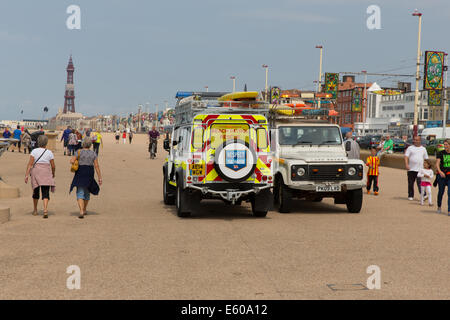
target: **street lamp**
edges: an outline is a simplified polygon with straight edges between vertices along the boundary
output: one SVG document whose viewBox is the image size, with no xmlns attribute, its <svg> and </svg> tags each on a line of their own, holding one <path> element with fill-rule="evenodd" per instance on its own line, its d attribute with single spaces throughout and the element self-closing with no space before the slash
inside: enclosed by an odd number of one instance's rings
<svg viewBox="0 0 450 320">
<path fill-rule="evenodd" d="M 320 54 L 319 71 L 318 86 L 318 90 L 317 90 L 320 94 L 321 90 L 321 86 L 322 68 L 322 62 L 323 50 L 323 46 L 321 45 L 317 45 L 314 47 L 320 49 Z M 321 106 L 321 102 L 319 97 L 318 102 L 318 108 L 322 107 Z"/>
<path fill-rule="evenodd" d="M 267 100 L 268 92 L 268 65 L 264 64 L 263 63 L 262 68 L 266 69 L 265 70 L 265 97 L 267 101 L 268 99 Z"/>
<path fill-rule="evenodd" d="M 363 130 L 363 135 L 365 135 L 365 123 L 367 111 L 367 71 L 365 70 L 360 71 L 364 74 L 364 102 L 362 110 L 362 114 Z"/>
<path fill-rule="evenodd" d="M 233 80 L 233 92 L 235 92 L 235 85 L 236 77 L 235 76 L 231 76 L 230 79 Z"/>
<path fill-rule="evenodd" d="M 416 81 L 415 90 L 414 111 L 414 119 L 413 136 L 419 135 L 418 134 L 418 109 L 419 91 L 420 69 L 420 62 L 421 52 L 420 48 L 421 38 L 421 32 L 422 14 L 416 9 L 412 14 L 413 16 L 418 17 L 419 17 L 418 32 L 417 56 L 416 71 Z"/>
<path fill-rule="evenodd" d="M 209 87 L 207 86 L 203 87 L 206 89 L 206 92 L 209 92 Z"/>
</svg>

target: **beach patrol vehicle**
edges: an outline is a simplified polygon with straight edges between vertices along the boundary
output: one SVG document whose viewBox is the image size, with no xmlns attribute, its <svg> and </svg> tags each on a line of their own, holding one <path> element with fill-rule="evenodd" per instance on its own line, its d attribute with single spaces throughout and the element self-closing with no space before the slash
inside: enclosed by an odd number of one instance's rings
<svg viewBox="0 0 450 320">
<path fill-rule="evenodd" d="M 328 109 L 318 110 L 309 110 L 301 115 L 295 114 L 289 114 L 289 110 L 283 109 L 283 105 L 271 109 L 269 117 L 271 132 L 271 149 L 275 150 L 274 159 L 274 195 L 275 205 L 280 213 L 289 213 L 293 205 L 293 199 L 297 198 L 320 202 L 324 198 L 329 197 L 334 198 L 335 204 L 346 204 L 349 213 L 359 213 L 362 207 L 363 199 L 363 188 L 366 184 L 366 179 L 364 175 L 364 162 L 358 159 L 349 159 L 346 152 L 350 149 L 344 143 L 340 128 L 337 124 L 331 124 L 324 120 L 318 120 L 320 114 L 328 114 Z"/>
<path fill-rule="evenodd" d="M 257 100 L 258 92 L 219 93 L 209 92 L 178 92 L 176 96 L 178 100 L 175 109 L 175 123 L 170 139 L 164 142 L 164 149 L 169 152 L 163 167 L 163 195 L 165 204 L 176 204 L 178 217 L 188 217 L 202 199 L 220 199 L 229 204 L 238 205 L 243 201 L 250 201 L 253 215 L 257 217 L 265 217 L 273 202 L 271 189 L 273 185 L 272 162 L 268 133 L 268 118 L 269 104 Z"/>
</svg>

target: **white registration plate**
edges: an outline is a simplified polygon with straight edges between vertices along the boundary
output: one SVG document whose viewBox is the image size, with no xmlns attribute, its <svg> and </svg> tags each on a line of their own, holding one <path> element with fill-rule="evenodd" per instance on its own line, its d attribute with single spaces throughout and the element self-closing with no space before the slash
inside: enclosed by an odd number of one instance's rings
<svg viewBox="0 0 450 320">
<path fill-rule="evenodd" d="M 316 187 L 316 192 L 340 192 L 341 190 L 341 186 L 339 185 L 319 185 L 317 186 Z"/>
</svg>

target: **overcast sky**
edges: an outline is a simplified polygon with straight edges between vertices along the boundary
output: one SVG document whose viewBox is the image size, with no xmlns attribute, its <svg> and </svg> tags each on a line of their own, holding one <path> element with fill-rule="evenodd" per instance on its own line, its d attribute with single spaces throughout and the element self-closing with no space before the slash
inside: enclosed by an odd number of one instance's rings
<svg viewBox="0 0 450 320">
<path fill-rule="evenodd" d="M 167 101 L 173 106 L 176 90 L 201 90 L 208 84 L 210 91 L 224 91 L 232 89 L 231 75 L 236 76 L 238 90 L 247 84 L 249 90 L 260 90 L 264 88 L 265 74 L 261 64 L 269 64 L 269 84 L 284 88 L 314 89 L 313 80 L 318 79 L 319 51 L 314 46 L 321 43 L 324 47 L 324 72 L 361 71 L 413 74 L 417 47 L 417 33 L 418 19 L 410 15 L 416 7 L 423 13 L 422 50 L 437 50 L 450 51 L 450 0 L 277 0 L 229 0 L 225 1 L 203 0 L 150 1 L 138 0 L 39 0 L 1 0 L 0 8 L 0 119 L 21 119 L 20 110 L 24 110 L 23 118 L 41 118 L 43 106 L 49 106 L 49 116 L 53 116 L 64 103 L 65 69 L 71 52 L 75 66 L 76 110 L 88 115 L 137 111 L 137 105 L 150 102 L 151 110 Z M 81 7 L 81 30 L 69 30 L 66 26 L 67 6 L 75 4 Z M 381 30 L 369 30 L 365 24 L 369 15 L 365 12 L 369 5 L 378 5 L 381 9 Z M 395 81 L 404 79 L 373 77 L 369 79 L 391 86 Z"/>
</svg>

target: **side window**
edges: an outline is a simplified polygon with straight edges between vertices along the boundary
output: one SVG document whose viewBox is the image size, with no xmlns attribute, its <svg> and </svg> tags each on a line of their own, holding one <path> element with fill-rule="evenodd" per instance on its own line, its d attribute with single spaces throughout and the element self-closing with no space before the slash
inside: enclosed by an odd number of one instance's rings
<svg viewBox="0 0 450 320">
<path fill-rule="evenodd" d="M 190 139 L 191 127 L 184 127 L 181 129 L 180 136 L 181 139 L 179 143 L 180 145 L 180 151 L 183 155 L 190 152 Z"/>
<path fill-rule="evenodd" d="M 259 128 L 256 130 L 257 136 L 257 144 L 259 149 L 265 149 L 268 147 L 267 134 L 266 130 L 263 128 Z"/>
<path fill-rule="evenodd" d="M 193 132 L 193 136 L 192 145 L 194 149 L 201 149 L 203 145 L 203 132 L 204 132 L 203 128 L 199 127 L 196 127 Z"/>
<path fill-rule="evenodd" d="M 179 143 L 180 128 L 176 128 L 173 133 L 173 142 L 176 142 L 177 144 L 173 146 L 174 151 L 175 150 L 179 150 L 180 146 L 179 148 L 178 141 Z"/>
</svg>

